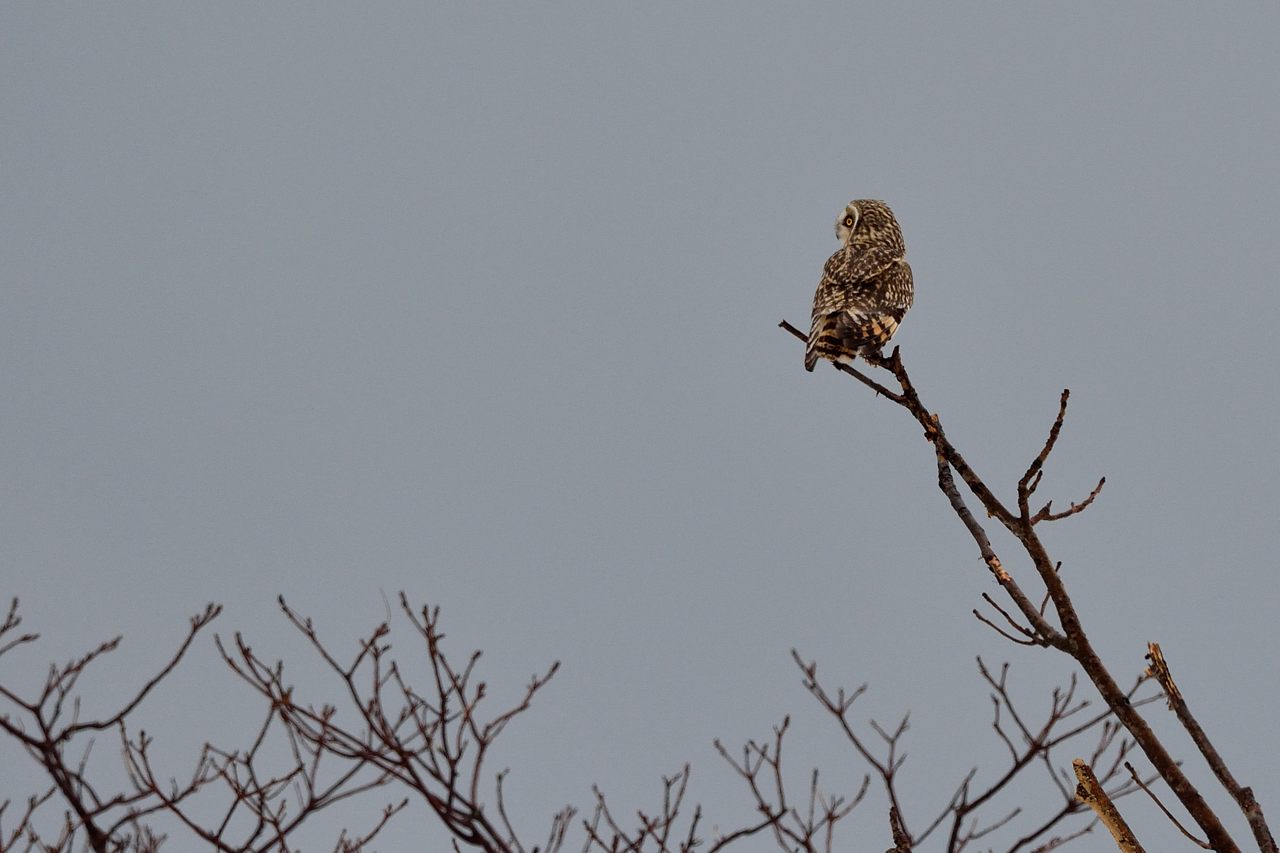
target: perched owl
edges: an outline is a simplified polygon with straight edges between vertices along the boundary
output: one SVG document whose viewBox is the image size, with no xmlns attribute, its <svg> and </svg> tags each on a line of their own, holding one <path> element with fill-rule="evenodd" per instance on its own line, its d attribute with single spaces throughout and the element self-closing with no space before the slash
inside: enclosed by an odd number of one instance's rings
<svg viewBox="0 0 1280 853">
<path fill-rule="evenodd" d="M 892 212 L 884 202 L 875 200 L 855 200 L 848 204 L 836 222 L 836 235 L 842 246 L 825 264 L 822 278 L 814 297 L 811 328 L 805 355 L 805 368 L 811 372 L 819 358 L 851 364 L 858 355 L 878 354 L 882 346 L 892 338 L 913 300 L 913 283 L 911 270 L 905 259 L 905 250 L 900 228 Z"/>
</svg>

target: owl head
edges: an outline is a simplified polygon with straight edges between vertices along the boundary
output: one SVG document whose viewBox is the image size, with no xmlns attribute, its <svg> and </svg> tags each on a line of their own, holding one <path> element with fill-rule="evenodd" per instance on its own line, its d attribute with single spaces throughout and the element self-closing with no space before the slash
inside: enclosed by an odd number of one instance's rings
<svg viewBox="0 0 1280 853">
<path fill-rule="evenodd" d="M 903 252 L 903 243 L 900 228 L 889 206 L 880 200 L 859 199 L 850 202 L 837 219 L 835 225 L 837 239 L 843 244 L 864 248 L 872 246 L 888 246 Z"/>
</svg>

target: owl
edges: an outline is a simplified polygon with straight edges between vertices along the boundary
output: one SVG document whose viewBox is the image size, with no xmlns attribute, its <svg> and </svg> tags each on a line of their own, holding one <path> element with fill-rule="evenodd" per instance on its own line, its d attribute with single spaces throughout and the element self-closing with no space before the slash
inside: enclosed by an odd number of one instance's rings
<svg viewBox="0 0 1280 853">
<path fill-rule="evenodd" d="M 805 356 L 805 370 L 812 371 L 819 358 L 851 364 L 858 355 L 878 354 L 882 346 L 891 339 L 913 301 L 913 282 L 899 226 L 891 210 L 884 202 L 875 200 L 856 200 L 849 203 L 836 221 L 835 230 L 842 247 L 828 259 L 813 301 L 812 320 Z"/>
</svg>

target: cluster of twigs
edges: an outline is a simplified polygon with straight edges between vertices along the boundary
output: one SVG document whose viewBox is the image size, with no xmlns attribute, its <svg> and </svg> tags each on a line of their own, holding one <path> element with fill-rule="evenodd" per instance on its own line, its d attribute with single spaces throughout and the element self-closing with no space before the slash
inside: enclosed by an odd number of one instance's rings
<svg viewBox="0 0 1280 853">
<path fill-rule="evenodd" d="M 849 815 L 866 796 L 871 778 L 865 777 L 857 790 L 848 796 L 829 796 L 819 787 L 819 771 L 815 768 L 810 775 L 807 804 L 800 808 L 790 805 L 782 768 L 783 737 L 791 724 L 788 716 L 774 730 L 771 744 L 750 740 L 742 747 L 740 759 L 735 759 L 718 738 L 713 744 L 722 757 L 747 784 L 758 811 L 765 815 L 767 823 L 757 826 L 752 832 L 768 826 L 778 846 L 783 850 L 830 851 L 834 849 L 835 829 L 838 822 Z M 736 840 L 732 835 L 725 840 Z M 742 830 L 736 835 L 746 835 Z"/>
<path fill-rule="evenodd" d="M 948 438 L 939 419 L 922 402 L 896 347 L 888 357 L 872 355 L 866 360 L 889 373 L 899 389 L 895 391 L 846 363 L 835 366 L 911 414 L 935 451 L 939 487 L 973 539 L 986 566 L 1012 602 L 1013 614 L 989 596 L 983 596 L 997 615 L 990 618 L 975 611 L 975 615 L 1006 638 L 1020 644 L 1055 648 L 1073 658 L 1156 772 L 1206 837 L 1199 843 L 1219 852 L 1240 850 L 1222 822 L 1172 756 L 1093 648 L 1061 575 L 1039 535 L 1038 525 L 1067 518 L 1088 508 L 1103 489 L 1105 478 L 1081 501 L 1055 512 L 1050 501 L 1034 509 L 1031 502 L 1043 476 L 1044 466 L 1057 443 L 1065 418 L 1070 391 L 1062 391 L 1058 412 L 1042 448 L 1017 483 L 1015 505 L 1011 507 L 997 497 Z M 1237 783 L 1204 731 L 1196 724 L 1166 670 L 1153 665 L 1152 672 L 1166 692 L 1177 716 L 1218 779 L 1237 802 L 1261 851 L 1277 853 L 1276 843 L 1251 790 Z M 976 519 L 956 485 L 957 475 L 988 517 L 997 521 L 1019 544 L 1045 590 L 1038 606 L 999 559 L 983 524 Z M 1115 810 L 1110 804 L 1094 810 L 1120 842 L 1116 829 L 1105 816 Z M 779 325 L 799 339 L 807 340 L 806 334 L 785 321 Z M 1100 791 L 1093 790 L 1094 803 Z"/>
<path fill-rule="evenodd" d="M 338 682 L 346 707 L 308 703 L 286 679 L 281 662 L 263 659 L 241 634 L 214 640 L 227 666 L 265 700 L 266 716 L 245 750 L 227 751 L 206 744 L 191 775 L 183 781 L 161 779 L 153 764 L 154 739 L 143 731 L 131 737 L 126 719 L 161 679 L 171 674 L 195 637 L 220 612 L 213 606 L 195 618 L 176 655 L 122 710 L 93 722 L 70 722 L 70 733 L 57 727 L 66 706 L 80 704 L 72 688 L 89 663 L 116 646 L 116 640 L 67 665 L 53 667 L 39 698 L 27 702 L 6 690 L 2 695 L 32 717 L 28 724 L 6 715 L 5 731 L 23 738 L 53 780 L 70 778 L 69 789 L 56 786 L 32 799 L 0 841 L 0 850 L 157 850 L 166 837 L 151 819 L 168 814 L 167 829 L 184 831 L 215 850 L 290 850 L 298 827 L 319 811 L 371 789 L 394 785 L 410 796 L 384 807 L 365 834 L 338 836 L 334 851 L 363 850 L 412 797 L 426 804 L 461 847 L 508 853 L 553 853 L 563 850 L 577 811 L 567 806 L 554 816 L 541 844 L 526 845 L 509 816 L 503 793 L 504 770 L 485 783 L 484 761 L 497 737 L 557 672 L 557 664 L 532 677 L 518 703 L 486 717 L 480 713 L 488 689 L 476 676 L 479 651 L 456 667 L 445 653 L 438 608 L 413 609 L 403 595 L 399 601 L 431 673 L 426 690 L 408 681 L 392 652 L 390 623 L 382 623 L 358 643 L 350 659 L 340 660 L 322 640 L 313 623 L 280 601 L 285 618 L 305 637 Z M 685 807 L 690 777 L 688 766 L 664 780 L 660 807 L 621 819 L 598 788 L 590 817 L 579 822 L 585 851 L 719 851 L 758 834 L 770 836 L 781 850 L 834 851 L 837 824 L 864 800 L 872 783 L 870 773 L 850 795 L 830 796 L 820 786 L 816 769 L 799 799 L 791 794 L 783 766 L 783 745 L 791 721 L 785 718 L 767 741 L 748 741 L 736 755 L 718 740 L 715 747 L 749 792 L 758 817 L 739 827 L 704 838 L 701 806 Z M 976 772 L 970 772 L 943 811 L 918 838 L 910 833 L 896 785 L 905 719 L 890 733 L 870 722 L 888 749 L 879 759 L 856 732 L 849 708 L 863 691 L 828 693 L 817 680 L 816 666 L 795 655 L 808 691 L 838 720 L 848 741 L 881 779 L 893 808 L 901 849 L 907 850 L 942 826 L 951 833 L 947 849 L 956 851 L 1010 822 L 1021 810 L 980 825 L 978 811 L 1032 763 L 1040 762 L 1057 782 L 1048 752 L 1071 737 L 1102 726 L 1094 762 L 1115 744 L 1115 727 L 1103 714 L 1080 720 L 1087 703 L 1074 699 L 1075 686 L 1054 695 L 1046 722 L 1033 730 L 1025 724 L 1006 687 L 1006 669 L 996 677 L 980 664 L 997 706 L 993 728 L 1011 751 L 1011 768 L 981 792 L 972 786 Z M 50 748 L 86 731 L 117 731 L 129 786 L 106 797 L 88 783 L 87 753 L 70 766 L 65 749 Z M 1024 850 L 1081 808 L 1062 788 L 1065 803 L 1010 850 Z M 51 829 L 36 830 L 35 813 L 58 793 L 70 807 Z M 269 771 L 265 745 L 273 731 L 287 747 L 288 761 Z M 1104 782 L 1110 783 L 1128 746 L 1121 742 Z M 225 802 L 210 819 L 207 796 L 220 790 Z M 15 603 L 0 638 L 19 625 Z M 25 635 L 0 647 L 0 653 L 37 638 Z M 1122 784 L 1110 792 L 1117 797 L 1132 786 Z"/>
<path fill-rule="evenodd" d="M 322 642 L 311 620 L 298 614 L 281 598 L 279 603 L 286 617 L 306 638 L 338 680 L 355 716 L 354 725 L 343 723 L 334 704 L 309 704 L 294 696 L 294 688 L 284 680 L 282 664 L 261 659 L 238 632 L 231 650 L 218 641 L 223 658 L 236 674 L 277 708 L 294 736 L 314 748 L 356 765 L 373 767 L 382 779 L 394 781 L 426 804 L 460 843 L 486 850 L 525 850 L 524 846 L 508 817 L 502 786 L 505 773 L 496 775 L 495 810 L 486 810 L 480 787 L 485 783 L 484 764 L 493 743 L 511 720 L 529 708 L 534 695 L 556 674 L 558 663 L 531 679 L 520 703 L 486 720 L 478 714 L 488 688 L 474 676 L 481 652 L 474 652 L 462 667 L 454 667 L 442 650 L 438 608 L 413 609 L 402 593 L 399 601 L 425 652 L 432 679 L 425 689 L 407 681 L 398 662 L 389 657 L 391 626 L 385 621 L 361 641 L 353 657 L 344 664 Z M 532 847 L 534 851 L 559 851 L 575 811 L 567 807 L 553 817 L 545 845 Z"/>
<path fill-rule="evenodd" d="M 117 636 L 80 657 L 49 668 L 43 684 L 33 698 L 24 698 L 6 686 L 0 684 L 0 695 L 11 708 L 0 717 L 0 730 L 16 741 L 43 770 L 51 782 L 51 788 L 29 799 L 14 828 L 0 828 L 0 849 L 71 850 L 81 837 L 92 850 L 155 849 L 161 841 L 141 820 L 161 807 L 146 791 L 135 790 L 106 793 L 90 780 L 87 768 L 95 735 L 116 730 L 123 735 L 125 719 L 135 710 L 155 687 L 174 670 L 200 630 L 219 614 L 219 608 L 212 605 L 191 620 L 190 631 L 168 663 L 133 695 L 130 700 L 113 712 L 90 720 L 81 719 L 81 701 L 75 687 L 89 665 L 117 648 L 121 638 Z M 13 636 L 22 624 L 15 598 L 0 629 L 0 656 L 35 642 L 39 635 L 30 633 Z M 35 829 L 35 814 L 57 794 L 65 809 L 55 828 L 42 835 Z M 11 804 L 7 802 L 0 806 L 0 818 Z"/>
<path fill-rule="evenodd" d="M 293 834 L 314 814 L 353 795 L 387 783 L 383 777 L 363 775 L 358 764 L 329 774 L 326 753 L 295 737 L 276 708 L 271 708 L 245 750 L 225 750 L 206 743 L 189 778 L 182 782 L 158 777 L 152 762 L 153 738 L 143 731 L 131 737 L 126 722 L 161 682 L 172 674 L 197 637 L 222 611 L 216 604 L 191 619 L 188 632 L 168 662 L 124 703 L 111 713 L 85 719 L 76 683 L 93 663 L 119 647 L 119 636 L 78 658 L 50 666 L 43 684 L 31 699 L 0 684 L 0 695 L 10 707 L 0 716 L 0 730 L 19 744 L 52 781 L 48 789 L 29 798 L 11 826 L 3 823 L 13 803 L 0 803 L 0 853 L 11 851 L 157 851 L 168 836 L 156 828 L 155 819 L 167 814 L 211 850 L 232 851 L 291 851 Z M 97 735 L 115 735 L 119 740 L 124 772 L 90 773 L 89 763 Z M 0 629 L 0 656 L 37 641 L 38 634 L 13 635 L 22 623 L 15 598 Z M 342 829 L 332 849 L 338 851 L 362 850 L 404 804 L 387 807 L 370 830 L 355 836 Z M 277 729 L 288 745 L 287 757 L 278 768 L 264 756 L 270 733 Z M 60 802 L 63 812 L 48 825 L 39 826 L 38 813 Z M 230 801 L 218 809 L 213 801 Z M 197 816 L 212 812 L 212 819 Z"/>
<path fill-rule="evenodd" d="M 13 707 L 0 717 L 0 729 L 23 745 L 54 783 L 15 812 L 12 802 L 0 803 L 0 851 L 157 851 L 167 839 L 153 821 L 168 815 L 167 828 L 184 830 L 208 848 L 224 851 L 291 851 L 295 832 L 317 812 L 372 789 L 395 786 L 409 795 L 384 807 L 364 834 L 339 833 L 333 851 L 363 851 L 412 798 L 424 802 L 454 839 L 454 846 L 506 853 L 554 853 L 563 850 L 577 810 L 567 806 L 552 817 L 544 842 L 527 847 L 509 816 L 503 790 L 505 770 L 493 776 L 491 805 L 486 800 L 485 761 L 494 742 L 557 672 L 558 662 L 530 680 L 519 702 L 486 718 L 480 715 L 487 685 L 476 678 L 477 650 L 459 667 L 443 652 L 439 608 L 414 609 L 402 594 L 399 600 L 428 664 L 431 679 L 425 689 L 408 681 L 391 653 L 391 625 L 384 621 L 360 642 L 351 659 L 341 662 L 323 641 L 312 623 L 280 599 L 281 610 L 337 678 L 348 707 L 344 716 L 332 703 L 306 703 L 286 679 L 282 662 L 263 659 L 238 632 L 229 643 L 214 637 L 225 664 L 265 700 L 266 714 L 246 749 L 230 751 L 205 744 L 188 779 L 161 779 L 153 762 L 154 739 L 143 731 L 131 736 L 127 719 L 161 681 L 172 673 L 199 632 L 220 614 L 213 604 L 192 620 L 188 634 L 167 664 L 116 713 L 82 722 L 75 685 L 90 663 L 119 646 L 119 637 L 64 665 L 53 665 L 40 693 L 31 701 L 0 685 L 0 696 Z M 715 851 L 780 824 L 779 838 L 801 834 L 811 839 L 823 829 L 823 818 L 814 814 L 819 801 L 830 824 L 857 803 L 827 802 L 814 783 L 807 821 L 787 805 L 778 775 L 777 804 L 763 809 L 760 819 L 703 843 L 700 806 L 685 821 L 684 806 L 689 778 L 688 766 L 665 781 L 660 810 L 636 812 L 637 827 L 625 829 L 597 788 L 593 815 L 581 823 L 586 851 Z M 94 732 L 115 732 L 120 741 L 126 783 L 108 796 L 88 780 L 90 743 L 76 758 L 70 750 L 79 736 Z M 752 743 L 739 773 L 762 798 L 767 768 L 779 769 L 781 729 L 772 750 Z M 39 639 L 34 633 L 9 638 L 21 623 L 15 599 L 0 630 L 0 655 Z M 67 810 L 57 819 L 38 828 L 38 813 L 59 797 Z M 283 766 L 270 768 L 267 745 L 272 734 L 286 746 Z M 211 808 L 207 796 L 217 791 L 224 805 Z"/>
<path fill-rule="evenodd" d="M 979 657 L 978 672 L 990 688 L 993 707 L 992 729 L 1009 753 L 1009 766 L 984 787 L 976 786 L 977 766 L 965 775 L 944 807 L 918 834 L 910 831 L 898 785 L 898 773 L 905 760 L 900 743 L 910 724 L 906 715 L 890 730 L 870 720 L 869 727 L 884 745 L 881 757 L 857 731 L 849 710 L 868 687 L 864 684 L 851 692 L 841 688 L 832 695 L 818 680 L 817 665 L 792 653 L 803 674 L 805 687 L 837 722 L 847 741 L 881 781 L 894 816 L 892 824 L 897 848 L 910 850 L 941 830 L 946 833 L 945 851 L 957 853 L 1021 818 L 1028 807 L 1019 804 L 987 820 L 982 809 L 994 805 L 999 795 L 1015 788 L 1025 793 L 1031 781 L 1026 770 L 1041 769 L 1060 794 L 1060 805 L 1035 819 L 1007 848 L 1009 852 L 1026 851 L 1044 853 L 1092 831 L 1096 820 L 1061 835 L 1051 835 L 1066 819 L 1087 810 L 1077 798 L 1065 770 L 1054 763 L 1053 750 L 1090 732 L 1098 733 L 1089 764 L 1105 768 L 1100 783 L 1112 786 L 1107 795 L 1114 800 L 1138 790 L 1139 783 L 1121 778 L 1120 769 L 1134 742 L 1118 736 L 1120 729 L 1109 710 L 1085 714 L 1091 707 L 1089 701 L 1076 698 L 1077 683 L 1074 676 L 1066 688 L 1052 691 L 1049 710 L 1041 724 L 1033 725 L 1017 707 L 1009 691 L 1007 662 L 995 675 Z M 1131 699 L 1147 679 L 1141 676 L 1127 694 Z M 1159 700 L 1158 694 L 1134 701 L 1137 706 Z"/>
<path fill-rule="evenodd" d="M 313 623 L 279 600 L 285 616 L 306 638 L 340 683 L 355 725 L 341 723 L 335 706 L 304 703 L 284 679 L 281 665 L 261 659 L 238 633 L 231 650 L 218 643 L 226 664 L 279 711 L 294 736 L 311 747 L 357 764 L 371 766 L 425 803 L 454 838 L 454 844 L 503 853 L 556 853 L 564 848 L 578 810 L 568 805 L 553 815 L 542 842 L 529 847 L 509 816 L 503 788 L 507 769 L 494 775 L 492 809 L 486 801 L 485 761 L 495 741 L 513 719 L 524 712 L 559 669 L 559 662 L 531 677 L 519 702 L 489 717 L 482 716 L 480 707 L 487 694 L 486 684 L 475 676 L 481 653 L 475 650 L 462 666 L 455 666 L 444 652 L 439 608 L 414 609 L 402 592 L 398 603 L 413 629 L 432 676 L 425 690 L 409 682 L 391 653 L 390 623 L 382 623 L 361 642 L 351 659 L 341 662 L 322 641 Z M 761 817 L 745 826 L 705 840 L 699 836 L 704 814 L 696 805 L 686 821 L 683 814 L 690 776 L 689 766 L 663 780 L 662 802 L 656 812 L 636 811 L 633 826 L 616 816 L 603 793 L 595 787 L 595 806 L 590 818 L 579 821 L 585 837 L 583 851 L 715 851 L 772 828 L 779 839 L 803 839 L 806 851 L 819 849 L 811 843 L 862 798 L 827 800 L 819 790 L 815 773 L 806 816 L 787 805 L 780 770 L 780 754 L 785 724 L 776 731 L 773 747 L 748 743 L 741 764 L 724 755 L 756 795 Z M 775 803 L 763 792 L 773 783 Z"/>
</svg>

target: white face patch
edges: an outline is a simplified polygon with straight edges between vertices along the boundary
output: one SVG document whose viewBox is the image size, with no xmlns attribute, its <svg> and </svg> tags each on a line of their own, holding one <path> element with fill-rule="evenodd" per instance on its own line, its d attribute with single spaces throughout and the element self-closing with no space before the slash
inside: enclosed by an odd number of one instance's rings
<svg viewBox="0 0 1280 853">
<path fill-rule="evenodd" d="M 837 218 L 835 228 L 838 241 L 843 245 L 847 245 L 853 230 L 855 229 L 859 218 L 859 211 L 851 205 L 845 208 L 841 215 Z M 853 221 L 852 225 L 846 224 L 851 217 Z"/>
</svg>

